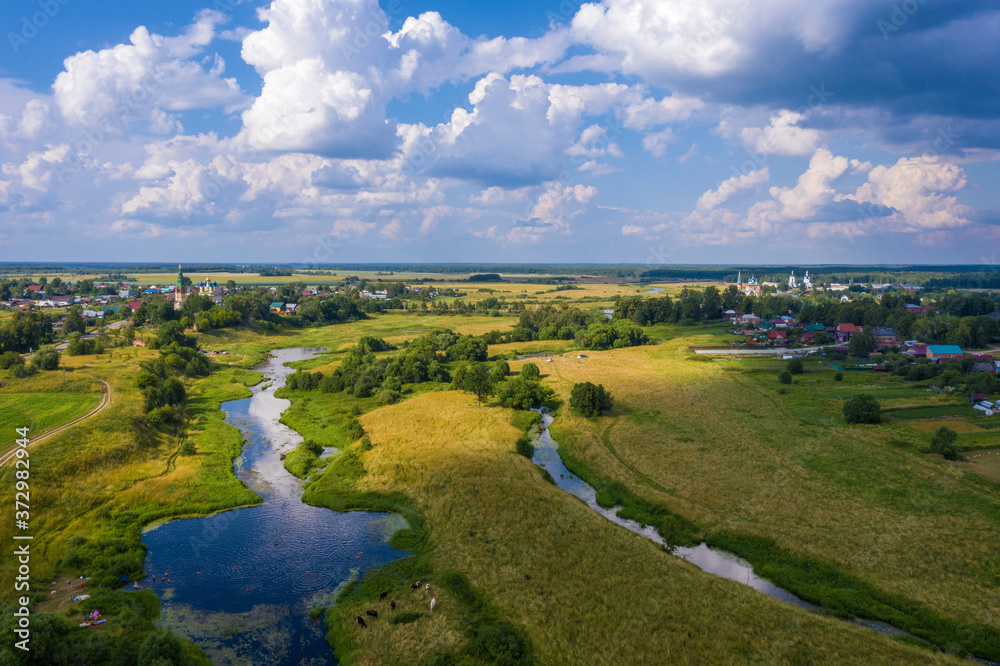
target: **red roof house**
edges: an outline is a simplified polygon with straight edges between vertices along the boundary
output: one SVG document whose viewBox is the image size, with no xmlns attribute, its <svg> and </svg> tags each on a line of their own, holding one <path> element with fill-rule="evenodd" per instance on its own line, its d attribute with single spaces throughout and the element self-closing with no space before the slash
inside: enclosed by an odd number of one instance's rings
<svg viewBox="0 0 1000 666">
<path fill-rule="evenodd" d="M 841 323 L 836 326 L 834 334 L 835 334 L 835 341 L 838 343 L 848 342 L 853 334 L 863 331 L 862 327 L 860 327 L 851 323 Z"/>
</svg>

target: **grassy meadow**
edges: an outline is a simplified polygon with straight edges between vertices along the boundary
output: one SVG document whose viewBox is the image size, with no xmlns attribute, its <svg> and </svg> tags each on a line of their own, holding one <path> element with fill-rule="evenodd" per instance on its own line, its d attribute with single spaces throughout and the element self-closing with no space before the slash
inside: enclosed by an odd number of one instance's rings
<svg viewBox="0 0 1000 666">
<path fill-rule="evenodd" d="M 644 539 L 615 526 L 542 478 L 540 470 L 512 450 L 519 430 L 511 425 L 512 411 L 494 407 L 477 409 L 474 397 L 449 391 L 426 393 L 363 415 L 360 420 L 372 442 L 371 450 L 348 449 L 351 466 L 335 461 L 310 482 L 304 500 L 340 508 L 382 506 L 402 495 L 422 517 L 427 532 L 418 549 L 417 565 L 377 575 L 327 613 L 339 656 L 357 664 L 406 664 L 446 655 L 475 654 L 476 641 L 468 639 L 474 613 L 451 591 L 450 580 L 464 579 L 486 599 L 490 614 L 522 633 L 532 657 L 539 663 L 800 662 L 933 662 L 941 657 L 901 642 L 824 617 L 791 608 L 740 585 L 705 574 Z M 396 613 L 421 613 L 413 623 L 396 624 L 380 619 L 361 630 L 353 617 L 372 607 L 391 617 L 386 603 L 375 600 L 383 588 L 400 604 Z M 438 602 L 434 612 L 428 613 L 428 596 L 407 586 L 415 576 L 429 583 Z"/>
<path fill-rule="evenodd" d="M 767 539 L 788 555 L 831 566 L 854 579 L 943 616 L 947 621 L 982 626 L 995 633 L 1000 627 L 1000 489 L 940 458 L 926 454 L 929 436 L 904 422 L 890 421 L 880 426 L 847 426 L 842 419 L 842 401 L 858 393 L 871 393 L 886 401 L 923 400 L 930 394 L 894 378 L 868 373 L 848 373 L 843 383 L 833 381 L 834 371 L 810 361 L 792 386 L 782 387 L 775 378 L 785 363 L 779 360 L 713 360 L 688 353 L 685 339 L 675 339 L 665 345 L 594 353 L 587 359 L 557 357 L 543 368 L 549 383 L 565 400 L 574 382 L 587 381 L 604 384 L 617 400 L 612 414 L 589 420 L 562 411 L 552 427 L 553 434 L 581 470 L 605 480 L 618 482 L 640 497 L 663 506 L 701 526 L 703 534 L 739 547 L 739 540 Z M 817 601 L 835 599 L 834 590 L 812 589 Z M 756 552 L 748 545 L 744 556 Z"/>
<path fill-rule="evenodd" d="M 55 427 L 84 415 L 96 407 L 101 401 L 101 384 L 92 377 L 77 377 L 76 373 L 51 372 L 36 375 L 26 378 L 7 381 L 5 386 L 0 387 L 0 451 L 7 451 L 18 436 L 14 429 L 21 427 L 30 427 L 29 436 L 34 438 Z"/>
</svg>

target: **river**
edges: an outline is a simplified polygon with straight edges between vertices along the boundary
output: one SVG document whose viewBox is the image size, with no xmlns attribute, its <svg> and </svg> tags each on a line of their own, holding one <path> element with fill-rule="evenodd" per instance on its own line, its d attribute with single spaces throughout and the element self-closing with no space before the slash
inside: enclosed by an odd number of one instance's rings
<svg viewBox="0 0 1000 666">
<path fill-rule="evenodd" d="M 280 456 L 301 443 L 303 437 L 277 420 L 290 403 L 273 395 L 293 371 L 284 364 L 309 358 L 323 350 L 302 348 L 274 351 L 265 363 L 256 368 L 266 376 L 249 398 L 222 403 L 227 423 L 239 428 L 246 441 L 241 455 L 234 461 L 235 475 L 264 499 L 264 504 L 200 518 L 183 519 L 162 524 L 145 532 L 142 539 L 148 548 L 144 585 L 153 589 L 161 599 L 161 615 L 157 626 L 193 640 L 205 650 L 215 665 L 337 664 L 325 640 L 321 622 L 308 619 L 310 608 L 332 605 L 340 588 L 368 569 L 407 555 L 387 544 L 393 532 L 408 525 L 400 516 L 359 511 L 342 513 L 301 503 L 302 482 L 284 470 Z"/>
</svg>

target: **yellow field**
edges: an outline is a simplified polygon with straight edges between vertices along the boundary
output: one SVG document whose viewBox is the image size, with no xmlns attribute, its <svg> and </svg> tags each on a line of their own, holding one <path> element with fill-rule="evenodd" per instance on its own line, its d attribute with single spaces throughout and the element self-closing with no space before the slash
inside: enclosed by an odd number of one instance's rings
<svg viewBox="0 0 1000 666">
<path fill-rule="evenodd" d="M 738 584 L 715 578 L 664 552 L 650 542 L 606 521 L 574 498 L 542 480 L 538 469 L 511 450 L 518 431 L 508 424 L 511 412 L 498 408 L 477 408 L 474 397 L 453 392 L 426 393 L 360 418 L 375 447 L 362 456 L 367 473 L 358 490 L 404 491 L 414 500 L 431 528 L 434 571 L 460 571 L 496 605 L 500 616 L 527 631 L 539 664 L 679 663 L 868 663 L 935 662 L 946 658 L 834 620 L 789 607 Z M 352 620 L 362 609 L 339 605 L 332 610 L 346 619 L 359 664 L 414 664 L 434 650 L 449 650 L 459 639 L 453 631 L 455 604 L 442 594 L 433 615 L 408 625 L 390 625 L 380 618 L 363 631 Z M 424 592 L 412 592 L 402 584 L 390 594 L 401 603 L 399 611 L 427 610 Z M 322 490 L 325 476 L 314 482 Z"/>
</svg>

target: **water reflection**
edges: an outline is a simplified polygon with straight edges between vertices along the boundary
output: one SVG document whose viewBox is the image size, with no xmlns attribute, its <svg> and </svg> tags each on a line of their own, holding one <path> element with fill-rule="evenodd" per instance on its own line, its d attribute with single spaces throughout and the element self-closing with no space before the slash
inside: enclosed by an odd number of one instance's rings
<svg viewBox="0 0 1000 666">
<path fill-rule="evenodd" d="M 281 457 L 300 443 L 303 437 L 278 421 L 290 402 L 274 396 L 292 370 L 283 364 L 312 357 L 320 349 L 289 349 L 276 351 L 260 369 L 266 376 L 251 398 L 223 403 L 227 422 L 239 428 L 247 442 L 234 464 L 236 475 L 264 498 L 264 504 L 207 517 L 173 521 L 146 532 L 143 539 L 148 547 L 146 584 L 159 594 L 163 608 L 159 625 L 198 643 L 216 664 L 328 664 L 336 662 L 324 640 L 322 625 L 308 619 L 309 608 L 331 604 L 339 587 L 369 568 L 407 555 L 388 546 L 390 534 L 407 524 L 400 516 L 367 512 L 340 513 L 301 503 L 302 483 L 283 468 Z"/>
</svg>

